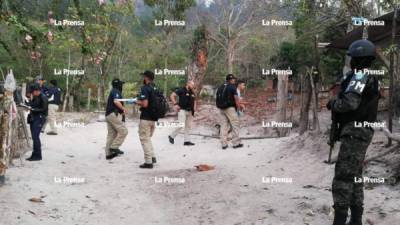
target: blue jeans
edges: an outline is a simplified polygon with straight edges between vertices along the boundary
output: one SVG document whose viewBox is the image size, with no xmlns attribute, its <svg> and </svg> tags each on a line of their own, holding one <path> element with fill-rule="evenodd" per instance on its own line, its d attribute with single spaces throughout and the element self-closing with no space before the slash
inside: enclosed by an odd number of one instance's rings
<svg viewBox="0 0 400 225">
<path fill-rule="evenodd" d="M 42 157 L 41 150 L 41 146 L 40 135 L 41 131 L 44 121 L 44 116 L 42 115 L 32 115 L 32 119 L 30 124 L 30 128 L 33 142 L 33 147 L 32 158 L 37 158 L 41 159 Z"/>
</svg>

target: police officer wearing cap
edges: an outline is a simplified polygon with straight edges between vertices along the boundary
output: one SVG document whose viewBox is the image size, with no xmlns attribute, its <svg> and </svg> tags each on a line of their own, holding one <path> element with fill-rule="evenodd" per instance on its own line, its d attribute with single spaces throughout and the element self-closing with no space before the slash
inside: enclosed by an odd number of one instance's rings
<svg viewBox="0 0 400 225">
<path fill-rule="evenodd" d="M 222 146 L 224 150 L 228 148 L 228 136 L 229 128 L 232 128 L 232 138 L 233 148 L 239 148 L 244 147 L 239 136 L 240 123 L 237 111 L 239 110 L 243 110 L 243 105 L 240 104 L 240 101 L 235 84 L 236 84 L 236 77 L 232 74 L 228 74 L 226 77 L 226 82 L 218 88 L 217 92 L 216 103 L 217 107 L 220 109 L 221 121 L 220 138 Z"/>
<path fill-rule="evenodd" d="M 35 79 L 35 81 L 39 86 L 41 90 L 41 92 L 47 96 L 48 96 L 48 92 L 49 90 L 47 86 L 46 85 L 46 81 L 42 75 L 38 75 Z"/>
<path fill-rule="evenodd" d="M 341 83 L 339 92 L 335 99 L 330 100 L 326 107 L 334 112 L 339 124 L 341 146 L 335 168 L 335 174 L 332 185 L 332 191 L 335 213 L 333 225 L 345 225 L 348 215 L 348 210 L 351 209 L 350 225 L 362 225 L 363 203 L 364 198 L 362 177 L 363 169 L 363 165 L 367 149 L 372 139 L 374 132 L 372 128 L 367 126 L 359 126 L 368 122 L 375 122 L 377 118 L 378 105 L 378 101 L 380 97 L 379 88 L 379 82 L 377 77 L 367 73 L 368 69 L 374 61 L 376 52 L 374 44 L 367 40 L 359 40 L 352 43 L 349 48 L 348 53 L 351 58 L 350 64 L 352 70 L 345 75 L 344 79 Z M 361 182 L 356 182 L 356 180 L 361 180 Z"/>
<path fill-rule="evenodd" d="M 30 124 L 30 128 L 33 142 L 33 151 L 31 156 L 25 160 L 32 161 L 37 161 L 42 160 L 40 133 L 46 117 L 48 109 L 48 100 L 46 96 L 41 91 L 41 87 L 37 84 L 33 84 L 30 88 L 31 100 L 28 104 L 30 107 L 30 112 L 28 115 L 28 123 Z"/>
<path fill-rule="evenodd" d="M 145 169 L 152 169 L 154 165 L 157 161 L 155 155 L 154 150 L 151 139 L 154 133 L 155 129 L 155 123 L 158 119 L 154 116 L 153 110 L 152 97 L 157 89 L 154 83 L 154 72 L 147 70 L 141 74 L 143 77 L 143 85 L 140 92 L 137 103 L 140 107 L 140 117 L 139 128 L 138 132 L 140 141 L 144 152 L 144 158 L 145 162 L 138 167 Z"/>
<path fill-rule="evenodd" d="M 107 136 L 107 141 L 105 151 L 106 155 L 106 159 L 109 160 L 115 157 L 124 153 L 119 148 L 123 143 L 128 133 L 128 130 L 125 125 L 125 118 L 126 110 L 123 103 L 117 100 L 122 98 L 122 89 L 124 82 L 116 78 L 112 80 L 112 89 L 109 94 L 106 109 L 106 120 L 108 133 Z"/>
</svg>

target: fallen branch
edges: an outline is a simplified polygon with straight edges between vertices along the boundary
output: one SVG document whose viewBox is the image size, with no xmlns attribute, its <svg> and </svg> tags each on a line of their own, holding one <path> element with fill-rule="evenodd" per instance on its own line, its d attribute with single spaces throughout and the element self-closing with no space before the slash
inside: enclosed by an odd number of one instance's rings
<svg viewBox="0 0 400 225">
<path fill-rule="evenodd" d="M 391 148 L 387 151 L 375 156 L 365 160 L 365 163 L 368 163 L 375 160 L 379 158 L 387 155 L 398 150 L 399 150 L 399 145 L 398 145 Z M 378 129 L 373 129 L 377 131 L 382 131 L 385 135 L 386 136 L 392 140 L 396 141 L 400 143 L 400 136 L 395 135 L 392 133 L 386 128 L 376 128 Z"/>
<path fill-rule="evenodd" d="M 368 163 L 375 160 L 379 158 L 387 155 L 391 153 L 397 151 L 395 150 L 399 150 L 399 146 L 395 146 L 391 148 L 387 151 L 383 153 L 379 154 L 375 156 L 365 160 L 365 163 Z"/>
<path fill-rule="evenodd" d="M 396 135 L 395 135 L 392 133 L 386 128 L 380 128 L 379 130 L 383 132 L 386 136 L 392 140 L 399 142 L 400 142 L 400 136 Z"/>
</svg>

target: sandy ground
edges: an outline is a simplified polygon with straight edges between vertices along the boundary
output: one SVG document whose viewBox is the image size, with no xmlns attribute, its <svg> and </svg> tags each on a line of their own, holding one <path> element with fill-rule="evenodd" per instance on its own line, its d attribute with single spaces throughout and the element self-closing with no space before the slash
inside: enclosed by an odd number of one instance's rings
<svg viewBox="0 0 400 225">
<path fill-rule="evenodd" d="M 106 131 L 106 124 L 102 122 L 91 123 L 83 128 L 65 128 L 60 130 L 58 136 L 42 135 L 44 160 L 40 162 L 15 161 L 16 166 L 7 170 L 7 184 L 0 189 L 0 225 L 81 225 L 85 224 L 96 225 L 148 225 L 152 224 L 167 225 L 192 225 L 197 224 L 214 225 L 299 225 L 304 224 L 319 225 L 332 223 L 332 202 L 330 189 L 334 166 L 321 163 L 326 157 L 327 152 L 315 151 L 313 146 L 293 134 L 291 137 L 278 139 L 244 140 L 245 148 L 221 150 L 218 140 L 193 136 L 196 146 L 192 147 L 183 146 L 182 136 L 178 136 L 174 145 L 169 144 L 167 137 L 172 128 L 158 128 L 153 139 L 159 164 L 152 170 L 142 170 L 137 167 L 143 162 L 143 155 L 137 133 L 137 123 L 131 120 L 127 123 L 129 130 L 128 138 L 121 148 L 126 154 L 111 161 L 104 160 L 104 150 Z M 386 185 L 380 185 L 365 191 L 365 213 L 364 222 L 368 219 L 371 223 L 364 224 L 395 225 L 400 219 L 400 195 L 399 188 Z M 203 172 L 196 171 L 193 166 L 199 164 L 207 164 L 215 166 L 214 170 Z M 156 178 L 163 181 L 165 177 L 176 178 L 177 183 L 156 182 Z M 78 178 L 75 183 L 63 183 L 63 177 Z M 268 177 L 286 178 L 277 183 L 273 182 L 268 183 Z M 42 197 L 44 202 L 40 203 L 28 201 L 33 197 Z M 199 128 L 197 132 L 210 132 L 205 128 Z M 306 143 L 302 145 L 293 145 L 300 140 Z"/>
</svg>

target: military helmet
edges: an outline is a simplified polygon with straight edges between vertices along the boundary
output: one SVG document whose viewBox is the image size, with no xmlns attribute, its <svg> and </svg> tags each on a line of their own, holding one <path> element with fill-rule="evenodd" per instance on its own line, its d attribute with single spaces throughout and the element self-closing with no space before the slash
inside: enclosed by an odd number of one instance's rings
<svg viewBox="0 0 400 225">
<path fill-rule="evenodd" d="M 364 40 L 358 40 L 353 42 L 350 46 L 346 54 L 352 57 L 375 57 L 376 55 L 376 50 L 375 46 L 371 41 L 363 39 Z"/>
</svg>

